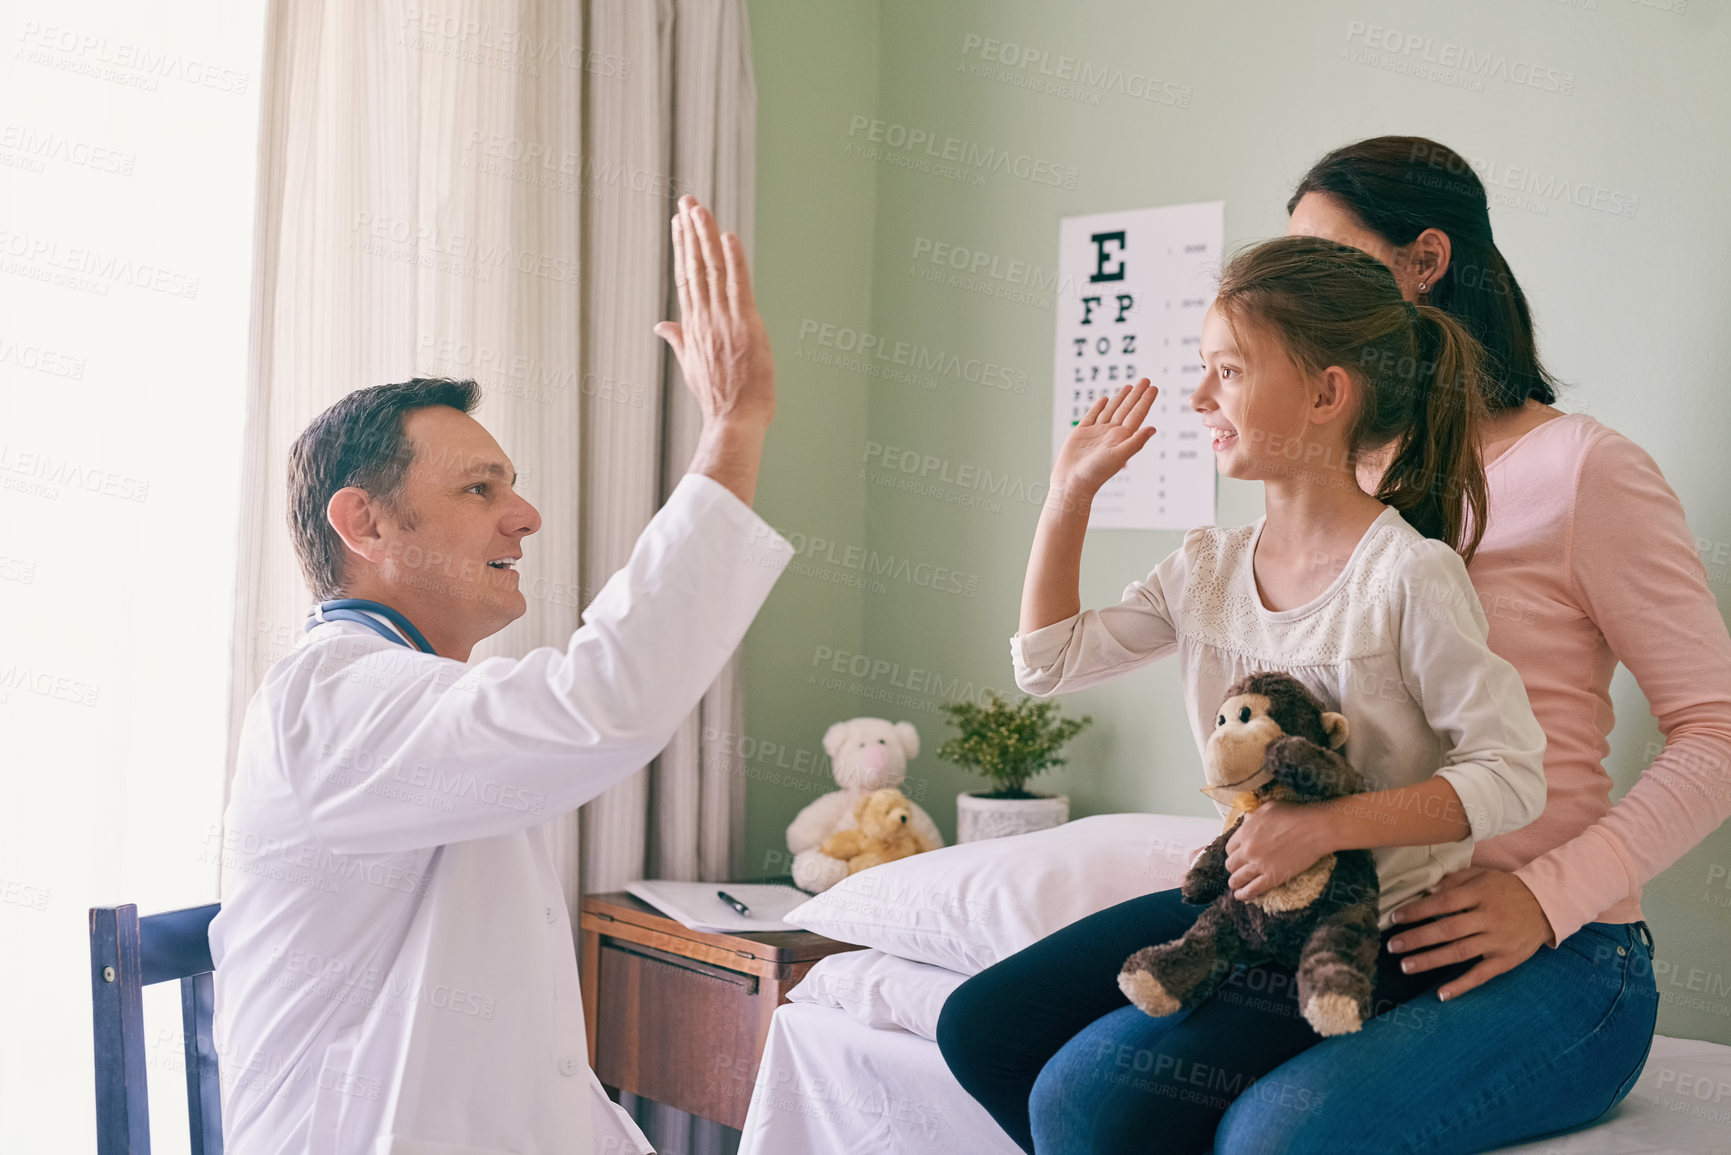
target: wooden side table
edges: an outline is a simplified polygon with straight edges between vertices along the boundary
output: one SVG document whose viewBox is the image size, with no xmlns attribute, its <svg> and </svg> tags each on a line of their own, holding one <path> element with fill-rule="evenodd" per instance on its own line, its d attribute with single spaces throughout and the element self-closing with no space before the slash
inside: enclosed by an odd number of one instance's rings
<svg viewBox="0 0 1731 1155">
<path fill-rule="evenodd" d="M 629 1092 L 738 1129 L 743 1127 L 772 1014 L 816 961 L 828 955 L 861 948 L 802 930 L 727 934 L 692 931 L 626 892 L 586 895 L 579 908 L 582 990 L 590 1064 L 605 1087 Z"/>
</svg>

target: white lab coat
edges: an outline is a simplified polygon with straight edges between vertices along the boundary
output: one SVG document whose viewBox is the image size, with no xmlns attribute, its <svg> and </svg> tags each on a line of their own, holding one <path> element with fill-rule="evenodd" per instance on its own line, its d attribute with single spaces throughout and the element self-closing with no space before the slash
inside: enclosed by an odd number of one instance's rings
<svg viewBox="0 0 1731 1155">
<path fill-rule="evenodd" d="M 397 645 L 352 621 L 323 624 L 271 670 L 248 707 L 222 839 L 222 909 L 211 928 L 224 1133 L 230 1155 L 579 1155 L 651 1151 L 638 1128 L 605 1094 L 589 1068 L 573 938 L 564 898 L 540 829 L 638 770 L 661 750 L 735 650 L 794 550 L 724 486 L 695 474 L 685 477 L 640 538 L 629 561 L 597 595 L 567 646 L 467 665 Z"/>
</svg>

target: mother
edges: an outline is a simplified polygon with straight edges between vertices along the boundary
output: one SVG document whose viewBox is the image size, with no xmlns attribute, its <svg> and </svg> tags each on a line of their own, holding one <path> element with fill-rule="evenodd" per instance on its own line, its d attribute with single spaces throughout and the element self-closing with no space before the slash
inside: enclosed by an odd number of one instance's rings
<svg viewBox="0 0 1731 1155">
<path fill-rule="evenodd" d="M 1482 449 L 1490 495 L 1484 539 L 1468 568 L 1488 618 L 1490 647 L 1518 668 L 1546 737 L 1547 809 L 1532 825 L 1477 846 L 1472 867 L 1445 878 L 1434 893 L 1403 908 L 1403 921 L 1429 920 L 1388 943 L 1413 973 L 1444 967 L 1448 982 L 1356 1034 L 1319 1042 L 1245 1088 L 1242 1078 L 1208 1079 L 1230 1102 L 1214 1136 L 1216 1153 L 1473 1152 L 1593 1121 L 1627 1095 L 1647 1059 L 1657 1010 L 1651 940 L 1640 914 L 1640 889 L 1731 815 L 1731 643 L 1677 499 L 1646 452 L 1591 418 L 1554 409 L 1554 382 L 1538 360 L 1527 301 L 1492 238 L 1485 190 L 1456 152 L 1422 137 L 1378 137 L 1330 152 L 1307 173 L 1289 202 L 1290 232 L 1316 234 L 1372 252 L 1393 269 L 1408 299 L 1443 307 L 1465 322 L 1487 349 L 1493 382 Z M 1045 967 L 1062 983 L 1064 931 L 964 983 L 946 1006 L 939 1039 L 959 1079 L 1019 1141 L 1085 1114 L 1093 1088 L 1112 1079 L 1109 1051 L 1096 1061 L 1060 1049 L 1101 1012 L 1065 1026 L 1042 1006 L 1044 1030 L 1027 1039 L 1027 1019 L 1003 1025 L 1007 999 Z M 1608 685 L 1619 660 L 1635 675 L 1667 740 L 1663 751 L 1615 807 L 1603 763 L 1613 718 Z M 1234 885 L 1287 876 L 1306 864 L 1286 861 L 1299 813 L 1253 813 L 1233 841 Z M 1364 463 L 1359 479 L 1373 493 L 1379 470 Z M 988 1040 L 998 1051 L 987 1063 L 978 1057 Z"/>
</svg>

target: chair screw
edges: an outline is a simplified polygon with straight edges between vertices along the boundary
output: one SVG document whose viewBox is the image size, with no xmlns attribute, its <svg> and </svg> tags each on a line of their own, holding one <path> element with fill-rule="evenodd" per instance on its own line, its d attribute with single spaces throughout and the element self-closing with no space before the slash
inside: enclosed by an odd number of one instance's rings
<svg viewBox="0 0 1731 1155">
<path fill-rule="evenodd" d="M 111 966 L 105 966 L 103 970 L 103 977 L 106 982 L 113 982 L 115 979 L 115 969 Z"/>
</svg>

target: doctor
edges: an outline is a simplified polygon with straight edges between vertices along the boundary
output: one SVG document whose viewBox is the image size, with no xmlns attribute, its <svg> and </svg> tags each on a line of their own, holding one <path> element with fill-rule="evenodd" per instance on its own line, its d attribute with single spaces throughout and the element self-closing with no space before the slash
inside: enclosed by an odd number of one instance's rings
<svg viewBox="0 0 1731 1155">
<path fill-rule="evenodd" d="M 290 468 L 290 520 L 301 565 L 320 603 L 300 648 L 273 667 L 247 709 L 226 823 L 221 912 L 211 927 L 225 1146 L 232 1155 L 578 1155 L 651 1151 L 646 1140 L 588 1069 L 576 961 L 564 897 L 539 829 L 637 771 L 662 749 L 728 660 L 794 551 L 750 507 L 774 400 L 773 365 L 739 241 L 687 196 L 672 226 L 681 322 L 659 324 L 703 410 L 703 433 L 690 469 L 564 646 L 465 665 L 473 646 L 526 611 L 515 566 L 542 519 L 514 489 L 512 462 L 469 412 L 478 398 L 474 383 L 421 380 L 360 390 L 330 407 L 294 443 Z"/>
</svg>

